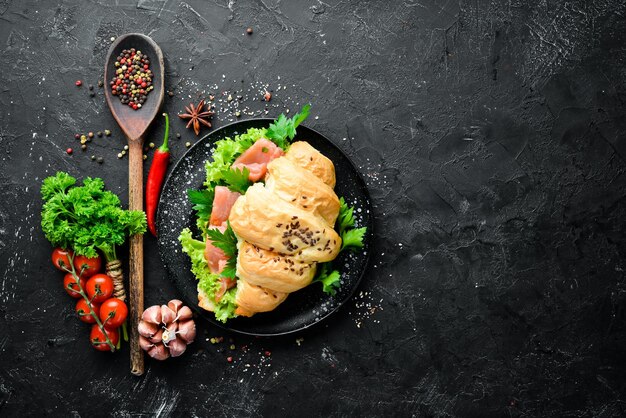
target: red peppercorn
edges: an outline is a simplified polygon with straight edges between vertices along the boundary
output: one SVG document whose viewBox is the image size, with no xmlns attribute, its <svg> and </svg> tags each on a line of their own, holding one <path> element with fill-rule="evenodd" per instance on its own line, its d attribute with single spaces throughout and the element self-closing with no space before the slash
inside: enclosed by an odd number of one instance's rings
<svg viewBox="0 0 626 418">
<path fill-rule="evenodd" d="M 77 133 L 74 135 L 75 139 L 80 139 L 80 134 Z"/>
<path fill-rule="evenodd" d="M 70 155 L 73 153 L 73 149 L 71 148 L 67 148 L 66 152 L 69 156 Z"/>
<path fill-rule="evenodd" d="M 265 353 L 264 353 L 266 357 L 270 357 L 271 356 L 271 352 L 269 351 L 265 351 Z"/>
<path fill-rule="evenodd" d="M 228 356 L 227 359 L 228 362 L 231 363 L 233 362 L 233 358 L 232 356 Z"/>
<path fill-rule="evenodd" d="M 272 96 L 270 92 L 266 91 L 264 97 L 265 101 L 268 102 L 270 101 Z"/>
<path fill-rule="evenodd" d="M 76 80 L 75 83 L 76 86 L 80 87 L 82 85 L 82 81 L 80 80 Z"/>
</svg>

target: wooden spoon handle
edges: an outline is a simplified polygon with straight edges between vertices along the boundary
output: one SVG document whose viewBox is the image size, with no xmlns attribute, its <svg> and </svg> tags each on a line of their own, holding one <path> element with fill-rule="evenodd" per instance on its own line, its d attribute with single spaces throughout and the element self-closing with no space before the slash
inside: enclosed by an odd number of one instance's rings
<svg viewBox="0 0 626 418">
<path fill-rule="evenodd" d="M 143 352 L 139 344 L 139 336 L 137 327 L 142 315 L 144 308 L 144 294 L 143 275 L 144 271 L 143 244 L 143 235 L 132 235 L 130 239 L 129 278 L 130 320 L 130 349 L 131 373 L 138 376 L 144 374 L 144 357 Z M 143 157 L 142 140 L 137 141 L 129 141 L 129 210 L 143 210 Z"/>
</svg>

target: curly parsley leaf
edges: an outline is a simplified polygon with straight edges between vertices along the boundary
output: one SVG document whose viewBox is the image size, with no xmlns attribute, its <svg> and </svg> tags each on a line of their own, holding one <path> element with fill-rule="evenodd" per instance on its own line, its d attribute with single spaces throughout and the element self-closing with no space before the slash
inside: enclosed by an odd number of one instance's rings
<svg viewBox="0 0 626 418">
<path fill-rule="evenodd" d="M 129 235 L 145 233 L 146 227 L 146 219 L 143 211 L 129 211 L 122 209 L 119 198 L 113 193 L 104 189 L 104 182 L 98 178 L 86 178 L 81 186 L 76 186 L 76 180 L 67 173 L 59 172 L 55 176 L 49 177 L 43 181 L 41 192 L 44 203 L 42 208 L 41 221 L 42 229 L 46 237 L 53 245 L 75 250 L 76 254 L 92 258 L 97 256 L 97 250 L 102 251 L 107 261 L 116 260 L 116 247 L 123 244 Z"/>
<path fill-rule="evenodd" d="M 248 188 L 252 183 L 248 178 L 250 173 L 249 169 L 245 165 L 242 169 L 236 168 L 226 169 L 222 175 L 223 180 L 227 186 L 231 191 L 240 193 L 244 194 Z"/>
<path fill-rule="evenodd" d="M 331 270 L 332 266 L 330 262 L 318 264 L 318 269 L 315 277 L 312 282 L 319 282 L 322 284 L 322 288 L 323 292 L 334 296 L 341 285 L 340 281 L 341 279 L 341 275 L 339 271 L 335 270 Z"/>
<path fill-rule="evenodd" d="M 296 128 L 308 117 L 310 110 L 310 105 L 306 104 L 299 113 L 295 114 L 292 118 L 286 118 L 284 114 L 282 114 L 267 128 L 266 137 L 272 141 L 278 146 L 283 149 L 286 149 L 289 144 L 289 140 L 292 140 L 296 134 Z"/>
</svg>

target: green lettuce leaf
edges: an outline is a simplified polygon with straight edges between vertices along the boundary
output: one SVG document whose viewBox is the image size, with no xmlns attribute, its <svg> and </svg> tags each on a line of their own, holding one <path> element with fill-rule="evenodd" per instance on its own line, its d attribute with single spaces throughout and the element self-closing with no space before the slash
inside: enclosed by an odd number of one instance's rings
<svg viewBox="0 0 626 418">
<path fill-rule="evenodd" d="M 191 263 L 191 270 L 198 281 L 198 289 L 203 292 L 213 301 L 216 319 L 225 322 L 229 319 L 236 317 L 235 310 L 236 309 L 235 298 L 236 288 L 229 289 L 224 295 L 219 302 L 215 302 L 215 295 L 220 286 L 220 276 L 211 272 L 204 256 L 205 244 L 204 242 L 194 239 L 190 230 L 186 228 L 181 231 L 181 233 L 178 238 L 182 247 L 182 251 L 190 257 Z"/>
</svg>

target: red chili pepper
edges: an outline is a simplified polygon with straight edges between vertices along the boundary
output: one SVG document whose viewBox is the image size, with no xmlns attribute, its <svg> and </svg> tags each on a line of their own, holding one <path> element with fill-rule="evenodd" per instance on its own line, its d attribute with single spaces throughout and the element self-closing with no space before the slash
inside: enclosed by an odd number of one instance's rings
<svg viewBox="0 0 626 418">
<path fill-rule="evenodd" d="M 155 152 L 148 176 L 146 188 L 146 211 L 148 227 L 152 234 L 156 237 L 155 216 L 161 189 L 168 166 L 170 155 L 168 147 L 169 127 L 169 119 L 167 114 L 163 113 L 166 122 L 165 127 L 165 134 L 163 144 Z"/>
</svg>

